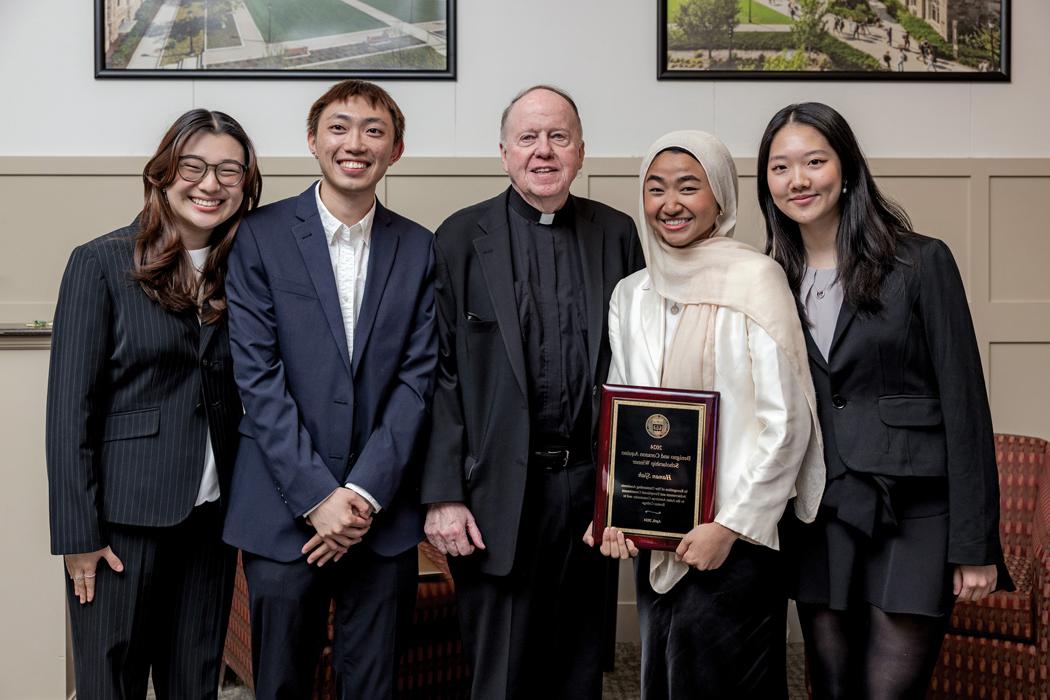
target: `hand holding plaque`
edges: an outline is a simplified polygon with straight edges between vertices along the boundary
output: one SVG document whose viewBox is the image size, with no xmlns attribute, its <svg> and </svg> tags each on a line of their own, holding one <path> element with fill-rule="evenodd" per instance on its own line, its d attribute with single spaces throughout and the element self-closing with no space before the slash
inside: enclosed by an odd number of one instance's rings
<svg viewBox="0 0 1050 700">
<path fill-rule="evenodd" d="M 599 542 L 606 526 L 617 527 L 640 548 L 674 550 L 685 535 L 697 525 L 712 521 L 714 514 L 714 477 L 719 393 L 605 384 L 602 395 L 595 514 L 593 524 L 594 539 Z"/>
</svg>

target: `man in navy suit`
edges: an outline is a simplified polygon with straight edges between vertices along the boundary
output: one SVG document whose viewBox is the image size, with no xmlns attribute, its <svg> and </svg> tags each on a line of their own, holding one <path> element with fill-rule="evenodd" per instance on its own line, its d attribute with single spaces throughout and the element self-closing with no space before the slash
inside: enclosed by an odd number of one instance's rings
<svg viewBox="0 0 1050 700">
<path fill-rule="evenodd" d="M 330 600 L 335 599 L 333 662 L 341 698 L 389 698 L 395 686 L 399 648 L 414 605 L 417 569 L 415 546 L 422 538 L 417 448 L 426 424 L 436 363 L 433 284 L 433 236 L 424 228 L 384 208 L 374 197 L 377 183 L 403 152 L 404 117 L 394 100 L 378 86 L 362 81 L 344 81 L 332 87 L 309 110 L 307 142 L 321 166 L 322 179 L 300 195 L 263 207 L 242 222 L 230 257 L 227 287 L 235 375 L 245 408 L 224 533 L 227 542 L 241 548 L 249 589 L 256 698 L 308 698 L 323 642 Z"/>
</svg>

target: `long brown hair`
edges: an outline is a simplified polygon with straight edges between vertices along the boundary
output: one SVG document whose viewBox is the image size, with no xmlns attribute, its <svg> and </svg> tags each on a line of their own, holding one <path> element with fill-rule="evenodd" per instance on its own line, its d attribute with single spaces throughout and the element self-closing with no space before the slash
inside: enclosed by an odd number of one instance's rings
<svg viewBox="0 0 1050 700">
<path fill-rule="evenodd" d="M 139 231 L 135 240 L 135 269 L 132 278 L 139 283 L 147 296 L 169 310 L 178 312 L 196 308 L 204 324 L 213 323 L 222 318 L 227 306 L 224 285 L 227 257 L 232 246 L 238 222 L 250 210 L 257 207 L 261 193 L 262 182 L 253 145 L 240 124 L 224 112 L 195 109 L 182 114 L 169 128 L 143 171 L 144 205 L 139 217 Z M 247 169 L 242 183 L 243 199 L 237 212 L 213 230 L 210 242 L 211 247 L 199 279 L 185 251 L 165 189 L 178 179 L 178 161 L 187 140 L 200 131 L 233 137 L 244 149 Z"/>
</svg>

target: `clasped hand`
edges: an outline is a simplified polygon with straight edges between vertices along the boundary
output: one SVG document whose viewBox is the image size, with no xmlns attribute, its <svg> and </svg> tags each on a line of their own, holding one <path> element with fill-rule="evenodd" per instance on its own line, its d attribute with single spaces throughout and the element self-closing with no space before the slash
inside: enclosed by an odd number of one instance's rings
<svg viewBox="0 0 1050 700">
<path fill-rule="evenodd" d="M 330 560 L 338 561 L 350 547 L 359 543 L 368 531 L 372 523 L 372 507 L 361 495 L 346 487 L 338 487 L 307 516 L 306 521 L 317 531 L 302 548 L 302 553 L 308 555 L 307 563 L 322 566 Z"/>
</svg>

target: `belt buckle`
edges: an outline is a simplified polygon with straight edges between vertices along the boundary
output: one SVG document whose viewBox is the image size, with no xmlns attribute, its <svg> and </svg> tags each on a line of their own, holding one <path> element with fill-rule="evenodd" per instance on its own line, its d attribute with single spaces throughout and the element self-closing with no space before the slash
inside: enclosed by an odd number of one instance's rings
<svg viewBox="0 0 1050 700">
<path fill-rule="evenodd" d="M 545 471 L 555 471 L 561 469 L 565 469 L 570 461 L 571 453 L 570 449 L 559 449 L 557 450 L 544 450 L 536 452 L 537 456 L 542 456 Z"/>
</svg>

